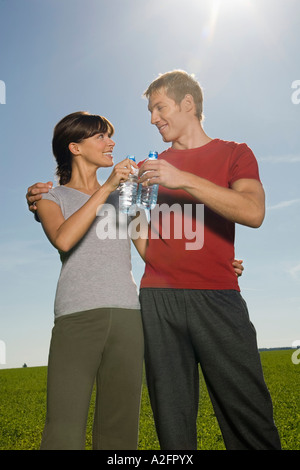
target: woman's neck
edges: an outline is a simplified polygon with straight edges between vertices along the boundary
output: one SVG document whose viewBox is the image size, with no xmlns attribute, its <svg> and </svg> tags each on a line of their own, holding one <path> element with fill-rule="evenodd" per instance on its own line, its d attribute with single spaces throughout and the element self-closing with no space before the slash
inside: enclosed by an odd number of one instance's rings
<svg viewBox="0 0 300 470">
<path fill-rule="evenodd" d="M 75 165 L 73 165 L 72 170 L 72 175 L 70 180 L 65 186 L 73 188 L 81 191 L 91 195 L 101 187 L 97 179 L 96 169 L 88 172 L 83 170 L 82 168 L 79 168 Z"/>
</svg>

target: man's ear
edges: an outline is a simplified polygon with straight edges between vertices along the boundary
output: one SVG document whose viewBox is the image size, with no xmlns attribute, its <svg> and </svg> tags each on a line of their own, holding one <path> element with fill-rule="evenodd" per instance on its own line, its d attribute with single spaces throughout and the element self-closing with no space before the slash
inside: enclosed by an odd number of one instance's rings
<svg viewBox="0 0 300 470">
<path fill-rule="evenodd" d="M 190 111 L 195 110 L 196 107 L 195 104 L 193 96 L 190 94 L 186 94 L 181 103 L 181 106 L 183 106 L 185 110 L 185 111 L 189 112 Z"/>
</svg>

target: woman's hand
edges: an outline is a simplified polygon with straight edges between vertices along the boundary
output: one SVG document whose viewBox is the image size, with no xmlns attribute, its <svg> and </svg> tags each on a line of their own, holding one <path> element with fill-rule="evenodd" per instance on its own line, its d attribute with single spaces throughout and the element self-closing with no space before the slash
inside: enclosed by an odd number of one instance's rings
<svg viewBox="0 0 300 470">
<path fill-rule="evenodd" d="M 104 185 L 108 185 L 111 189 L 113 191 L 118 188 L 119 184 L 124 182 L 128 180 L 129 176 L 129 175 L 134 173 L 133 167 L 137 169 L 138 169 L 138 167 L 136 163 L 131 160 L 128 158 L 115 165 L 111 174 L 107 180 L 104 184 Z"/>
</svg>

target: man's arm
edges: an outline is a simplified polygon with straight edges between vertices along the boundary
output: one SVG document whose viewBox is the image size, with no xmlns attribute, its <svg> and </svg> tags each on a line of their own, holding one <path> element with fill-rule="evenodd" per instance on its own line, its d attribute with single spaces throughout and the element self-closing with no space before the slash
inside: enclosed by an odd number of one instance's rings
<svg viewBox="0 0 300 470">
<path fill-rule="evenodd" d="M 181 189 L 185 189 L 189 193 L 198 199 L 212 210 L 230 221 L 254 228 L 260 227 L 264 219 L 265 211 L 265 196 L 263 188 L 260 182 L 254 179 L 241 179 L 234 182 L 231 188 L 223 188 L 209 181 L 188 173 L 184 181 Z"/>
<path fill-rule="evenodd" d="M 262 185 L 258 180 L 252 179 L 241 179 L 234 182 L 231 188 L 225 188 L 215 184 L 208 180 L 195 175 L 191 173 L 179 170 L 164 160 L 148 161 L 141 166 L 140 173 L 140 183 L 148 181 L 148 184 L 159 184 L 170 189 L 181 189 L 186 191 L 204 204 L 212 210 L 230 221 L 251 227 L 257 228 L 262 224 L 265 213 L 265 194 Z M 147 170 L 147 174 L 142 174 Z"/>
</svg>

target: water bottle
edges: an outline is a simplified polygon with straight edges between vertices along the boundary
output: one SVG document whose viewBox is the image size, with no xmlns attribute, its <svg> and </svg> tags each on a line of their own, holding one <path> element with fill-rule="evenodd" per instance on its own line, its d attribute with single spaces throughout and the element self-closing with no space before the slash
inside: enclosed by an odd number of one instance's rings
<svg viewBox="0 0 300 470">
<path fill-rule="evenodd" d="M 134 174 L 130 173 L 128 180 L 124 182 L 119 185 L 119 210 L 123 213 L 130 214 L 134 214 L 136 205 L 137 194 L 138 186 L 138 169 L 133 168 Z M 126 157 L 130 160 L 135 162 L 135 157 L 130 155 Z"/>
<path fill-rule="evenodd" d="M 157 200 L 158 190 L 159 185 L 155 184 L 150 186 L 144 186 L 140 183 L 138 190 L 137 203 L 138 207 L 139 207 L 143 209 L 150 210 L 154 208 L 156 204 Z M 154 151 L 150 151 L 147 160 L 156 160 L 158 156 L 158 152 Z"/>
</svg>

